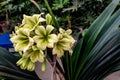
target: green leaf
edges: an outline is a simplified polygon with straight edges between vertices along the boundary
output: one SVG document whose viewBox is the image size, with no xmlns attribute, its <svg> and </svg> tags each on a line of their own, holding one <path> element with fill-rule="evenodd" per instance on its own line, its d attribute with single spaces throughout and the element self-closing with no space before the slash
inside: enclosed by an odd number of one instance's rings
<svg viewBox="0 0 120 80">
<path fill-rule="evenodd" d="M 17 62 L 19 58 L 15 56 L 11 53 L 10 53 L 5 49 L 0 47 L 0 75 L 3 76 L 8 77 L 12 79 L 13 79 L 17 80 L 15 79 L 20 80 L 29 80 L 34 79 L 35 80 L 39 80 L 39 79 L 35 73 L 36 72 L 30 72 L 25 70 L 21 70 L 20 68 L 16 66 L 16 62 Z"/>
<path fill-rule="evenodd" d="M 94 45 L 97 38 L 104 26 L 110 18 L 111 16 L 111 15 L 119 2 L 119 0 L 114 0 L 101 14 L 91 25 L 85 35 L 83 39 L 83 44 L 81 54 L 82 52 L 81 56 L 83 56 L 79 58 L 81 58 L 78 67 L 77 75 L 76 76 L 76 80 L 78 76 L 82 69 L 84 64 L 85 64 L 86 58 L 90 53 L 89 53 Z"/>
<path fill-rule="evenodd" d="M 120 31 L 119 27 L 120 23 L 120 9 L 118 9 L 113 15 L 113 12 L 115 9 L 120 0 L 114 0 L 101 14 L 91 25 L 88 29 L 86 33 L 80 41 L 76 45 L 73 54 L 71 58 L 69 57 L 70 56 L 66 57 L 66 63 L 68 64 L 63 63 L 65 68 L 65 72 L 66 71 L 68 76 L 66 76 L 68 80 L 100 80 L 102 79 L 109 74 L 111 73 L 109 72 L 114 72 L 115 70 L 119 70 L 120 68 L 118 64 L 120 60 L 120 54 L 119 56 L 120 51 L 119 47 L 120 41 Z M 71 61 L 72 59 L 72 63 Z M 72 64 L 72 68 L 71 66 Z M 112 69 L 113 68 L 115 69 Z M 97 78 L 98 77 L 100 78 Z"/>
<path fill-rule="evenodd" d="M 69 3 L 69 0 L 53 0 L 53 5 L 52 9 L 55 10 L 57 10 L 63 8 L 64 6 L 65 5 Z"/>
</svg>

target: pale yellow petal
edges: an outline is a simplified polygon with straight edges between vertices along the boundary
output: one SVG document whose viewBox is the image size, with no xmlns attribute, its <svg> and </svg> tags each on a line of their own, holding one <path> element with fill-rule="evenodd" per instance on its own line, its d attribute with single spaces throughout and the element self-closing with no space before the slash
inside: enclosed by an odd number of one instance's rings
<svg viewBox="0 0 120 80">
<path fill-rule="evenodd" d="M 21 43 L 17 43 L 14 48 L 15 48 L 15 51 L 23 51 L 26 47 L 28 44 L 23 43 L 25 42 L 19 42 Z"/>
<path fill-rule="evenodd" d="M 34 38 L 35 44 L 36 42 L 37 47 L 43 50 L 45 50 L 47 46 L 48 42 L 44 41 L 46 40 L 40 38 L 39 36 L 35 36 Z"/>
<path fill-rule="evenodd" d="M 58 57 L 62 57 L 64 53 L 64 51 L 62 49 L 58 47 L 54 47 L 53 50 L 52 54 L 53 53 L 54 56 L 56 54 Z"/>
<path fill-rule="evenodd" d="M 25 57 L 29 58 L 33 50 L 31 49 L 33 48 L 29 48 L 28 51 L 27 49 L 25 53 L 24 51 L 23 57 Z"/>
<path fill-rule="evenodd" d="M 27 70 L 30 71 L 34 71 L 35 69 L 35 63 L 34 63 L 31 61 L 30 60 L 27 66 Z"/>
<path fill-rule="evenodd" d="M 37 51 L 33 51 L 30 56 L 31 61 L 33 62 L 37 62 L 39 55 L 39 50 L 35 50 Z"/>
<path fill-rule="evenodd" d="M 30 24 L 28 25 L 33 26 L 37 23 L 35 23 L 33 18 L 32 17 L 32 16 L 23 15 L 23 19 L 22 24 Z"/>
<path fill-rule="evenodd" d="M 59 31 L 60 33 L 64 33 L 66 31 L 64 29 L 60 28 L 59 27 Z"/>
<path fill-rule="evenodd" d="M 34 26 L 30 26 L 29 24 L 24 24 L 22 27 L 22 28 L 27 29 L 31 31 L 32 30 Z"/>
<path fill-rule="evenodd" d="M 47 44 L 48 49 L 49 48 L 53 48 L 54 44 L 55 43 L 51 42 Z"/>
<path fill-rule="evenodd" d="M 47 46 L 47 42 L 42 40 L 39 40 L 37 43 L 37 47 L 43 50 L 45 50 Z"/>
<path fill-rule="evenodd" d="M 49 40 L 47 41 L 52 42 L 57 42 L 58 40 L 58 38 L 56 34 L 51 34 L 47 37 L 49 37 Z"/>
<path fill-rule="evenodd" d="M 36 30 L 35 28 L 35 33 L 40 36 L 42 36 L 46 35 L 46 31 L 44 26 L 37 26 Z"/>
<path fill-rule="evenodd" d="M 73 51 L 74 50 L 70 49 L 69 50 L 70 55 L 72 55 Z"/>
<path fill-rule="evenodd" d="M 25 58 L 23 57 L 16 63 L 18 67 L 19 65 L 21 69 L 26 69 L 27 67 L 28 62 L 28 58 Z"/>
<path fill-rule="evenodd" d="M 54 28 L 52 25 L 47 25 L 46 28 L 46 34 L 50 34 Z"/>
<path fill-rule="evenodd" d="M 33 51 L 30 56 L 31 61 L 33 62 L 37 62 L 38 61 L 43 62 L 44 60 L 44 58 L 43 51 L 39 50 L 35 50 L 37 51 Z"/>
<path fill-rule="evenodd" d="M 44 63 L 44 59 L 45 55 L 42 53 L 41 52 L 42 52 L 41 50 L 39 57 L 38 61 L 42 63 L 43 61 Z"/>
<path fill-rule="evenodd" d="M 46 17 L 46 24 L 48 25 L 52 25 L 53 23 L 52 16 L 49 14 L 47 14 Z"/>
<path fill-rule="evenodd" d="M 42 17 L 40 17 L 39 20 L 39 22 L 45 22 L 46 20 Z"/>
<path fill-rule="evenodd" d="M 58 38 L 56 34 L 52 34 L 47 37 L 49 37 L 47 47 L 49 48 L 53 48 L 54 44 L 54 43 L 58 41 Z"/>
<path fill-rule="evenodd" d="M 17 35 L 25 36 L 29 36 L 30 32 L 30 30 L 28 29 L 20 28 L 20 29 L 16 31 Z"/>
<path fill-rule="evenodd" d="M 68 34 L 71 34 L 73 32 L 71 31 L 73 30 L 70 29 L 66 30 L 67 35 Z"/>
<path fill-rule="evenodd" d="M 37 23 L 39 19 L 41 16 L 41 14 L 34 14 L 32 17 L 35 23 Z"/>
</svg>

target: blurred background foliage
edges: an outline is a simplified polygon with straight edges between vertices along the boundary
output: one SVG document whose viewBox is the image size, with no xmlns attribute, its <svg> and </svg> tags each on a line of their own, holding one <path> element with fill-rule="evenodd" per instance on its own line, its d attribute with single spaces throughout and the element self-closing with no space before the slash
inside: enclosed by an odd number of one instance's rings
<svg viewBox="0 0 120 80">
<path fill-rule="evenodd" d="M 52 0 L 48 0 L 51 7 L 55 16 L 59 23 L 61 27 L 68 28 L 85 28 L 89 26 L 96 18 L 104 9 L 112 0 Z M 0 28 L 1 26 L 0 32 L 8 32 L 12 31 L 15 25 L 19 24 L 21 21 L 24 13 L 25 14 L 29 15 L 36 14 L 42 12 L 48 12 L 46 7 L 44 1 L 38 0 L 1 0 L 0 3 Z"/>
</svg>

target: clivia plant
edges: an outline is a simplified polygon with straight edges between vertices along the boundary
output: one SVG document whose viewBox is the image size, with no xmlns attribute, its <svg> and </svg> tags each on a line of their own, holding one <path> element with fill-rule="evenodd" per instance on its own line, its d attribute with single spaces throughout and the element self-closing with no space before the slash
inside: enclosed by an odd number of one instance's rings
<svg viewBox="0 0 120 80">
<path fill-rule="evenodd" d="M 54 16 L 50 7 L 47 1 L 48 0 L 44 0 L 49 12 L 48 14 L 35 14 L 31 16 L 24 15 L 23 18 L 22 23 L 20 26 L 16 26 L 15 29 L 11 35 L 10 39 L 13 43 L 16 52 L 20 53 L 19 57 L 9 53 L 9 52 L 2 48 L 1 47 L 0 54 L 0 75 L 7 78 L 18 80 L 41 80 L 39 79 L 46 80 L 102 80 L 108 75 L 120 69 L 120 31 L 119 27 L 120 23 L 120 9 L 116 10 L 114 13 L 114 11 L 119 3 L 120 0 L 113 0 L 108 6 L 95 21 L 91 24 L 89 28 L 84 31 L 81 39 L 76 40 L 71 36 L 72 32 L 71 28 L 66 30 L 60 27 L 59 24 Z"/>
</svg>

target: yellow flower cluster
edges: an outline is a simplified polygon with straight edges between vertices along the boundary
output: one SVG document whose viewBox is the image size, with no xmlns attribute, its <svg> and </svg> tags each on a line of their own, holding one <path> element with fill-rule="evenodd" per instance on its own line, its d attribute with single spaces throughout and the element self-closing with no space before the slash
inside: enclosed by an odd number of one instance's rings
<svg viewBox="0 0 120 80">
<path fill-rule="evenodd" d="M 71 49 L 75 41 L 71 35 L 69 35 L 73 32 L 70 29 L 66 30 L 66 31 L 61 28 L 59 29 L 59 33 L 55 34 L 53 33 L 54 27 L 52 26 L 53 22 L 52 18 L 50 14 L 45 15 L 45 18 L 41 16 L 44 14 L 36 14 L 32 16 L 30 16 L 24 15 L 23 18 L 24 18 L 21 25 L 15 27 L 15 32 L 12 33 L 10 39 L 13 43 L 15 50 L 16 51 L 20 53 L 22 57 L 17 63 L 18 67 L 19 65 L 21 69 L 26 69 L 30 71 L 33 71 L 35 68 L 35 63 L 38 61 L 42 63 L 43 63 L 45 59 L 45 55 L 44 50 L 45 52 L 46 48 L 52 48 L 52 54 L 57 56 L 60 57 L 64 55 L 64 51 L 69 51 L 72 55 L 72 49 Z"/>
</svg>

